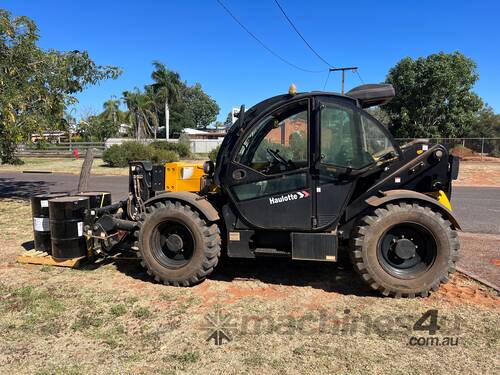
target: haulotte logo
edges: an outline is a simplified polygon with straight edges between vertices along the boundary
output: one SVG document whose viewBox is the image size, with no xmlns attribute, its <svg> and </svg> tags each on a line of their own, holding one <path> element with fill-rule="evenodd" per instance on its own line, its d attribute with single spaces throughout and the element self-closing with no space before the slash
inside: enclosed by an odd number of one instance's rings
<svg viewBox="0 0 500 375">
<path fill-rule="evenodd" d="M 309 197 L 310 195 L 307 191 L 303 190 L 305 191 L 298 191 L 293 193 L 285 194 L 282 195 L 277 197 L 270 197 L 269 200 L 270 205 L 287 202 L 296 200 Z"/>
</svg>

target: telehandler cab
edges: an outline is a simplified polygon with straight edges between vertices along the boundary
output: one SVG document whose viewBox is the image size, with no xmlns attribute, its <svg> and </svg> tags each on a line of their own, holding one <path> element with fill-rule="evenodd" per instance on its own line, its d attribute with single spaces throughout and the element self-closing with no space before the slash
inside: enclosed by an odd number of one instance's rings
<svg viewBox="0 0 500 375">
<path fill-rule="evenodd" d="M 223 250 L 229 257 L 252 258 L 263 256 L 285 256 L 293 259 L 336 262 L 341 252 L 348 251 L 354 268 L 369 286 L 387 296 L 404 297 L 425 296 L 448 280 L 458 258 L 459 243 L 457 233 L 459 226 L 450 206 L 451 184 L 458 174 L 458 161 L 441 145 L 419 139 L 399 147 L 385 127 L 363 109 L 386 103 L 395 95 L 392 85 L 362 85 L 343 95 L 325 92 L 291 93 L 267 99 L 246 111 L 242 105 L 238 119 L 229 130 L 219 150 L 215 164 L 209 161 L 201 165 L 175 163 L 155 165 L 148 161 L 130 162 L 130 193 L 128 199 L 99 209 L 89 210 L 84 231 L 96 251 L 111 252 L 128 241 L 141 259 L 141 263 L 156 281 L 175 286 L 188 286 L 198 283 L 213 271 Z"/>
</svg>

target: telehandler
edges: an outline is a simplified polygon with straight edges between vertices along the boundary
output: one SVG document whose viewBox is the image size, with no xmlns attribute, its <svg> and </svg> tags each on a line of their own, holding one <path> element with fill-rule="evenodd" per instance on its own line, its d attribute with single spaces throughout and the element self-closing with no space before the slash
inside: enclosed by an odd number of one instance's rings
<svg viewBox="0 0 500 375">
<path fill-rule="evenodd" d="M 95 251 L 108 253 L 128 242 L 141 259 L 141 264 L 156 281 L 175 286 L 191 286 L 205 279 L 215 269 L 222 251 L 229 257 L 252 258 L 263 256 L 278 256 L 301 260 L 336 262 L 341 252 L 348 252 L 354 268 L 369 286 L 387 296 L 404 297 L 426 296 L 448 280 L 458 258 L 459 246 L 457 231 L 460 227 L 451 210 L 452 181 L 458 176 L 458 159 L 452 156 L 444 146 L 417 139 L 400 147 L 385 127 L 364 109 L 387 103 L 394 95 L 393 86 L 385 84 L 358 86 L 344 95 L 325 92 L 289 93 L 267 99 L 247 110 L 242 106 L 237 120 L 230 128 L 222 143 L 215 163 L 209 161 L 199 165 L 180 163 L 154 165 L 149 161 L 130 161 L 130 191 L 128 199 L 105 207 L 90 210 L 85 220 L 85 234 Z"/>
</svg>

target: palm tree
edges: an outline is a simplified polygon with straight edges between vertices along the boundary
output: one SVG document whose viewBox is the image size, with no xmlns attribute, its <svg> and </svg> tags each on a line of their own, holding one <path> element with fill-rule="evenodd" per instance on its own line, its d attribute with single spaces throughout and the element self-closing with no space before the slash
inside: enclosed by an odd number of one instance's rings
<svg viewBox="0 0 500 375">
<path fill-rule="evenodd" d="M 138 139 L 154 134 L 155 138 L 159 124 L 156 103 L 156 96 L 150 87 L 146 86 L 146 91 L 143 93 L 136 87 L 133 92 L 126 91 L 122 94 L 129 111 L 129 120 L 135 125 L 136 133 L 136 138 Z"/>
<path fill-rule="evenodd" d="M 123 91 L 123 99 L 128 108 L 127 121 L 134 125 L 135 135 L 136 135 L 136 139 L 140 139 L 143 134 L 143 130 L 142 121 L 141 117 L 139 113 L 139 108 L 138 97 L 140 94 L 138 87 L 133 92 L 127 91 Z"/>
<path fill-rule="evenodd" d="M 120 101 L 114 96 L 113 95 L 110 99 L 105 102 L 104 101 L 103 107 L 104 111 L 101 115 L 103 119 L 112 121 L 114 125 L 117 125 L 119 111 Z"/>
<path fill-rule="evenodd" d="M 153 61 L 154 70 L 151 76 L 155 83 L 151 85 L 158 98 L 164 102 L 165 114 L 166 138 L 169 139 L 169 119 L 170 115 L 169 110 L 169 103 L 171 104 L 178 100 L 180 96 L 180 89 L 182 85 L 179 74 L 170 70 L 162 63 L 158 61 Z"/>
</svg>

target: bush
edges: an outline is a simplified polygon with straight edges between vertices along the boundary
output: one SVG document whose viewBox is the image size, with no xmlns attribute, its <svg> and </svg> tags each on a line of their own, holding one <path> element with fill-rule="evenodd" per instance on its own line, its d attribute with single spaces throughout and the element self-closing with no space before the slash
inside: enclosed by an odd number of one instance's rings
<svg viewBox="0 0 500 375">
<path fill-rule="evenodd" d="M 179 159 L 179 155 L 174 151 L 170 150 L 156 149 L 152 148 L 152 152 L 151 159 L 154 163 L 161 163 L 178 161 Z"/>
<path fill-rule="evenodd" d="M 121 145 L 113 145 L 104 151 L 103 158 L 105 163 L 112 167 L 124 167 L 128 166 L 128 162 L 132 160 L 151 160 L 154 162 L 170 162 L 179 160 L 179 156 L 175 151 L 158 149 L 148 145 L 134 141 L 126 142 Z"/>
<path fill-rule="evenodd" d="M 137 142 L 133 141 L 131 142 L 126 142 L 120 145 L 113 145 L 104 151 L 103 158 L 104 162 L 113 167 L 127 167 L 130 160 L 150 160 L 152 156 L 152 148 L 144 144 Z"/>
<path fill-rule="evenodd" d="M 179 157 L 183 158 L 187 158 L 191 157 L 191 154 L 190 150 L 189 145 L 183 142 L 173 143 L 174 142 L 162 141 L 155 141 L 151 143 L 151 146 L 156 149 L 161 150 L 173 151 L 178 154 Z"/>
<path fill-rule="evenodd" d="M 209 152 L 208 156 L 210 160 L 214 162 L 215 164 L 217 156 L 220 149 L 220 146 L 217 146 L 216 148 Z"/>
</svg>

